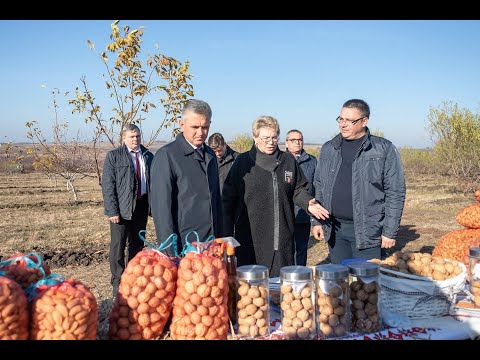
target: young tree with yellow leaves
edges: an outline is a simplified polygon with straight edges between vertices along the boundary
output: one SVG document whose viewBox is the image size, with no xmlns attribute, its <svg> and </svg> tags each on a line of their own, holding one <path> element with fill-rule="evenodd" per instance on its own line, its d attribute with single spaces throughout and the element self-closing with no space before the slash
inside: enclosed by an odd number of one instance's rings
<svg viewBox="0 0 480 360">
<path fill-rule="evenodd" d="M 77 87 L 74 92 L 75 98 L 68 101 L 74 107 L 73 112 L 86 113 L 85 122 L 97 124 L 94 139 L 101 141 L 105 139 L 114 147 L 123 144 L 122 136 L 124 127 L 128 124 L 135 124 L 140 127 L 147 148 L 155 141 L 161 130 L 177 123 L 184 103 L 194 95 L 193 87 L 190 82 L 192 76 L 189 72 L 189 61 L 181 62 L 171 57 L 159 53 L 142 56 L 141 47 L 143 33 L 142 28 L 130 30 L 130 26 L 124 26 L 121 30 L 118 25 L 120 21 L 115 21 L 111 26 L 110 42 L 103 53 L 98 54 L 106 69 L 104 76 L 106 89 L 114 103 L 111 113 L 103 111 L 88 85 L 85 77 L 81 77 L 81 88 Z M 150 112 L 158 113 L 153 98 L 159 91 L 162 95 L 157 100 L 163 107 L 163 118 L 156 129 L 150 134 L 143 134 L 142 123 Z M 100 172 L 98 161 L 98 148 L 94 147 L 96 163 L 96 173 L 101 184 Z M 93 43 L 87 40 L 88 45 L 92 50 L 96 51 Z M 112 65 L 109 61 L 109 52 L 115 59 Z"/>
</svg>

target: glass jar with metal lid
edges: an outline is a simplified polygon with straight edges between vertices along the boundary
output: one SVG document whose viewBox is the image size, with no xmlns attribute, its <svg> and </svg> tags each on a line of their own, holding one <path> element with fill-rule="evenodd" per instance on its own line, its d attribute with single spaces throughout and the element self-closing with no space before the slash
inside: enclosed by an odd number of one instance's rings
<svg viewBox="0 0 480 360">
<path fill-rule="evenodd" d="M 470 287 L 470 291 L 474 296 L 473 300 L 475 307 L 480 308 L 480 248 L 470 248 L 469 253 L 469 269 Z"/>
<path fill-rule="evenodd" d="M 346 266 L 337 264 L 325 264 L 316 266 L 316 273 L 315 277 L 316 281 L 317 304 L 316 319 L 318 332 L 321 337 L 338 337 L 346 335 L 349 329 L 350 322 L 349 291 L 348 281 L 349 275 L 349 271 Z"/>
<path fill-rule="evenodd" d="M 237 268 L 237 290 L 238 294 L 237 311 L 238 331 L 239 337 L 257 337 L 269 334 L 269 276 L 267 267 L 260 265 L 245 265 Z"/>
<path fill-rule="evenodd" d="M 352 262 L 347 265 L 350 272 L 350 289 L 351 311 L 351 330 L 356 332 L 365 333 L 375 332 L 381 330 L 380 303 L 379 268 L 378 264 L 371 262 Z"/>
<path fill-rule="evenodd" d="M 280 269 L 280 293 L 282 331 L 289 339 L 313 339 L 316 335 L 314 299 L 314 288 L 313 271 L 309 267 L 303 266 L 287 266 Z"/>
</svg>

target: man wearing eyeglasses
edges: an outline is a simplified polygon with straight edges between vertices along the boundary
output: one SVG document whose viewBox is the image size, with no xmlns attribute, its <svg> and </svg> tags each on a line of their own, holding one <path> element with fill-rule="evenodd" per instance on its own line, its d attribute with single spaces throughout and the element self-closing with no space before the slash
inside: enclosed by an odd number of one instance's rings
<svg viewBox="0 0 480 360">
<path fill-rule="evenodd" d="M 381 249 L 395 246 L 405 200 L 405 179 L 402 163 L 397 149 L 390 141 L 370 134 L 367 124 L 369 120 L 370 112 L 369 104 L 359 99 L 351 99 L 344 103 L 339 116 L 336 120 L 339 124 L 340 134 L 322 146 L 314 178 L 315 198 L 331 215 L 325 220 L 312 219 L 312 232 L 315 239 L 327 239 L 331 263 L 339 264 L 345 259 L 354 258 L 370 259 L 381 257 Z"/>
<path fill-rule="evenodd" d="M 308 181 L 308 192 L 314 197 L 313 179 L 317 161 L 315 157 L 307 153 L 303 148 L 303 135 L 301 131 L 294 129 L 287 132 L 286 137 L 286 152 L 291 154 L 295 158 Z M 295 261 L 296 265 L 306 266 L 308 244 L 310 236 L 310 216 L 299 206 L 295 204 Z"/>
</svg>

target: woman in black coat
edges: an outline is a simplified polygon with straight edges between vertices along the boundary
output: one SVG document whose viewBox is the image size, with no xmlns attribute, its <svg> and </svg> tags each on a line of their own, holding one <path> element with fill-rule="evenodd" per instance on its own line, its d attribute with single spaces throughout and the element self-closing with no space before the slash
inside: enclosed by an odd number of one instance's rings
<svg viewBox="0 0 480 360">
<path fill-rule="evenodd" d="M 224 230 L 227 236 L 233 236 L 241 245 L 236 252 L 238 265 L 258 264 L 266 266 L 269 270 L 270 278 L 279 276 L 280 268 L 294 264 L 294 228 L 295 224 L 294 209 L 294 204 L 298 205 L 310 214 L 320 219 L 325 219 L 328 214 L 307 191 L 308 182 L 295 159 L 278 148 L 278 142 L 280 130 L 277 120 L 269 116 L 262 116 L 254 121 L 252 128 L 254 144 L 250 151 L 240 154 L 233 165 L 225 182 L 222 195 L 224 211 Z"/>
</svg>

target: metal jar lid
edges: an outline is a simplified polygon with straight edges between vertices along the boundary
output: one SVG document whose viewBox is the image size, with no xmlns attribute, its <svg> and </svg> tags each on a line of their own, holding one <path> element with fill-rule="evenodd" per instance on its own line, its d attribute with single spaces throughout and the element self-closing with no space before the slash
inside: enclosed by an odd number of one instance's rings
<svg viewBox="0 0 480 360">
<path fill-rule="evenodd" d="M 478 248 L 470 248 L 469 252 L 470 256 L 480 258 L 480 248 L 476 247 Z"/>
<path fill-rule="evenodd" d="M 297 281 L 302 280 L 312 280 L 313 278 L 313 272 L 311 268 L 304 266 L 285 266 L 280 269 L 280 279 L 285 280 Z"/>
<path fill-rule="evenodd" d="M 237 268 L 237 277 L 238 279 L 250 281 L 251 280 L 261 280 L 268 279 L 269 277 L 268 272 L 268 268 L 264 266 L 260 265 L 245 265 Z"/>
<path fill-rule="evenodd" d="M 338 264 L 325 264 L 316 266 L 316 278 L 328 280 L 341 280 L 347 278 L 349 274 L 349 270 L 346 266 Z"/>
<path fill-rule="evenodd" d="M 371 262 L 352 262 L 347 265 L 350 270 L 350 273 L 357 276 L 367 276 L 365 277 L 377 276 L 379 273 L 379 264 L 378 264 Z"/>
</svg>

